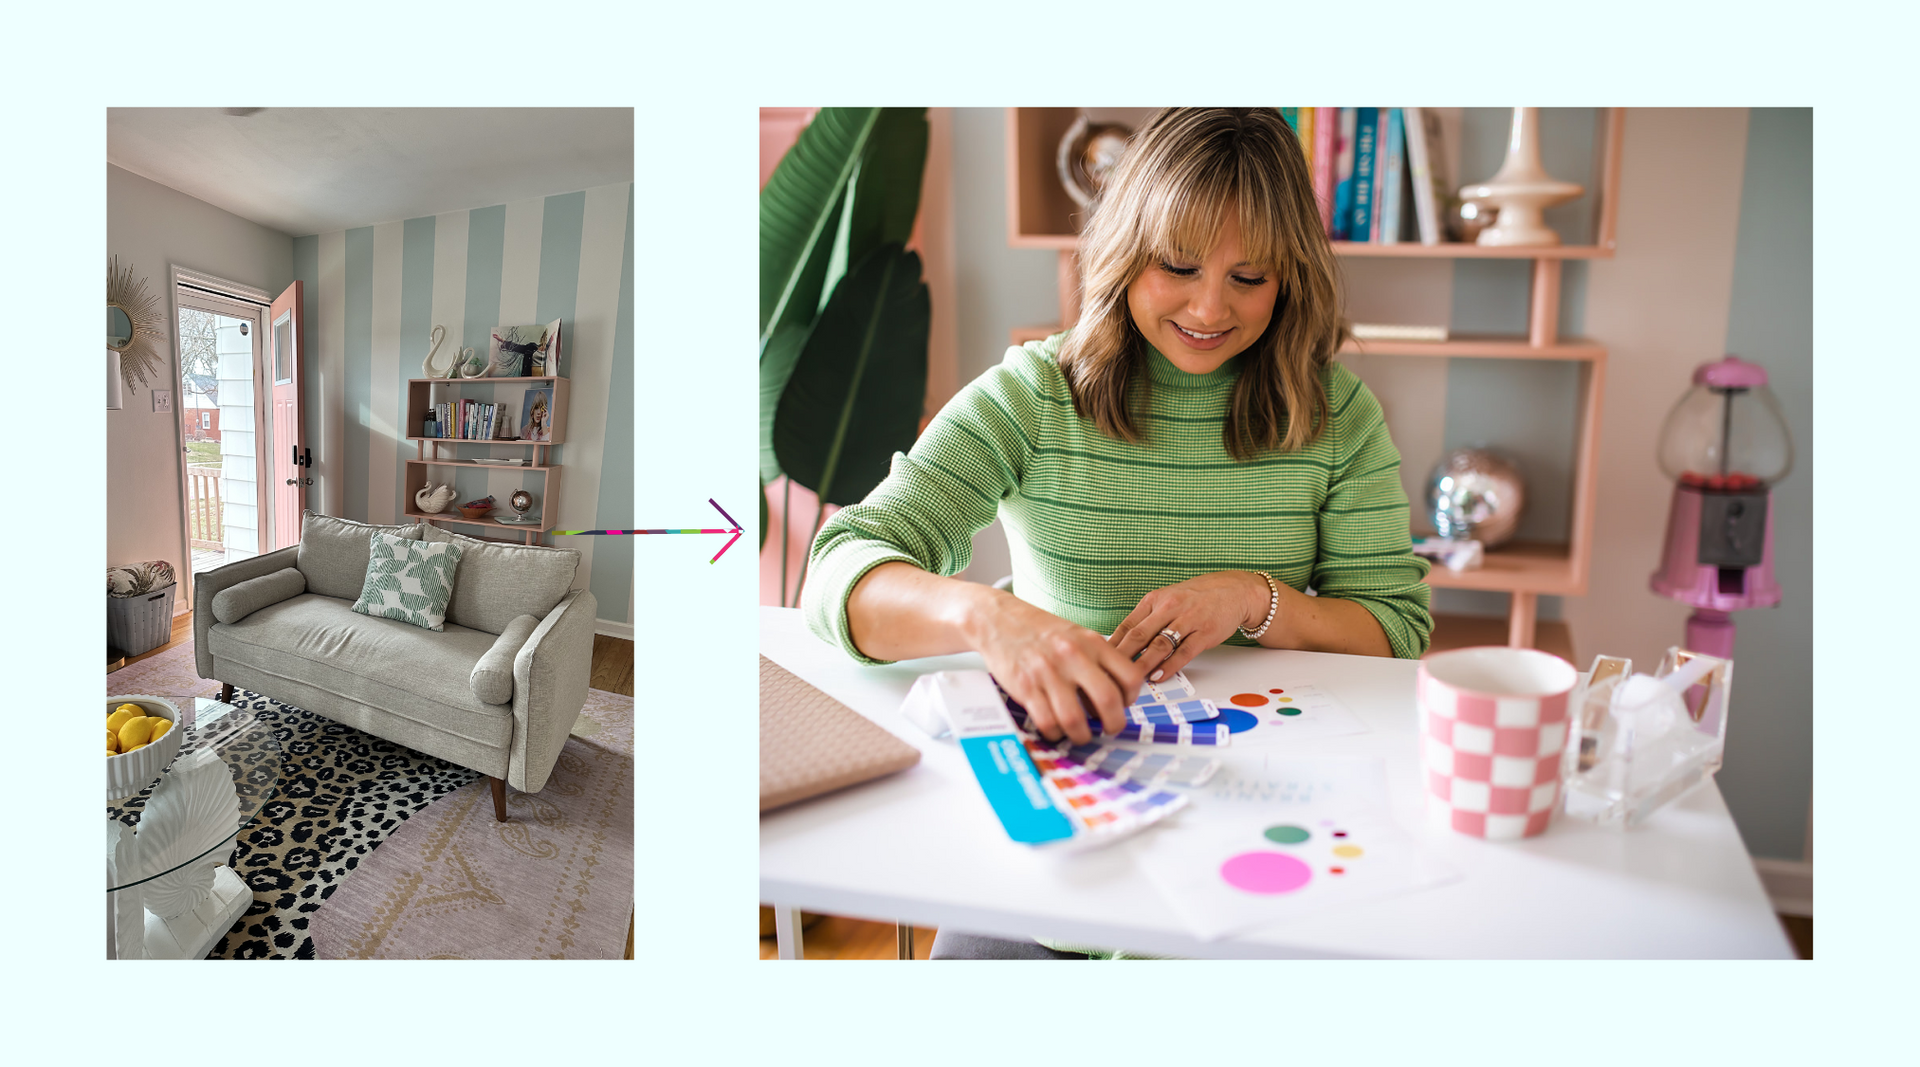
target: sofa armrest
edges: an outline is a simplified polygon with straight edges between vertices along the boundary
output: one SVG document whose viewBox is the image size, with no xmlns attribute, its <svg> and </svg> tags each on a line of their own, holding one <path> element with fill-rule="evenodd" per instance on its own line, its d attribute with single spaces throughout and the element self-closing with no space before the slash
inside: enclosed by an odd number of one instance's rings
<svg viewBox="0 0 1920 1067">
<path fill-rule="evenodd" d="M 515 727 L 510 749 L 508 783 L 525 792 L 536 792 L 543 788 L 585 701 L 590 675 L 597 601 L 588 590 L 573 590 L 547 615 L 515 657 L 513 707 Z"/>
<path fill-rule="evenodd" d="M 212 679 L 211 655 L 206 638 L 208 631 L 215 622 L 212 604 L 215 595 L 241 582 L 272 574 L 283 569 L 296 567 L 297 545 L 265 554 L 236 562 L 194 576 L 193 624 L 196 667 L 199 678 Z"/>
</svg>

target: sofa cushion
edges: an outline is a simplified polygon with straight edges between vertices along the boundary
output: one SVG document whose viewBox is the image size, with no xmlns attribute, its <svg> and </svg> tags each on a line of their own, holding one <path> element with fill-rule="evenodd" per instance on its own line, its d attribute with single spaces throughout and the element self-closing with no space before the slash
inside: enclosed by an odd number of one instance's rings
<svg viewBox="0 0 1920 1067">
<path fill-rule="evenodd" d="M 351 610 L 364 614 L 393 619 L 436 631 L 443 631 L 447 605 L 452 595 L 463 548 L 457 544 L 424 542 L 384 533 L 373 534 L 364 585 Z"/>
<path fill-rule="evenodd" d="M 487 653 L 477 662 L 469 676 L 469 683 L 476 697 L 487 704 L 507 704 L 512 700 L 514 689 L 514 666 L 515 658 L 539 624 L 539 620 L 528 613 L 515 618 L 498 637 Z"/>
<path fill-rule="evenodd" d="M 206 635 L 215 667 L 230 661 L 274 677 L 288 678 L 393 715 L 397 726 L 379 734 L 395 742 L 422 747 L 427 729 L 453 734 L 489 748 L 505 748 L 513 733 L 512 707 L 490 706 L 476 699 L 467 681 L 475 665 L 492 646 L 496 636 L 450 624 L 439 632 L 353 612 L 346 601 L 308 593 L 259 609 L 235 624 L 215 623 Z"/>
<path fill-rule="evenodd" d="M 488 541 L 451 533 L 427 524 L 422 536 L 429 542 L 458 544 L 464 549 L 459 568 L 459 578 L 446 614 L 449 622 L 499 635 L 520 614 L 531 614 L 541 620 L 568 594 L 581 556 L 577 550 Z"/>
<path fill-rule="evenodd" d="M 309 592 L 351 601 L 360 596 L 366 574 L 371 536 L 378 531 L 418 540 L 422 536 L 419 524 L 383 526 L 360 523 L 308 511 L 303 513 L 301 541 L 298 546 L 296 565 L 303 575 Z"/>
<path fill-rule="evenodd" d="M 273 573 L 239 582 L 215 593 L 212 600 L 212 610 L 216 620 L 225 623 L 236 622 L 258 609 L 306 592 L 305 578 L 297 568 L 287 567 Z"/>
</svg>

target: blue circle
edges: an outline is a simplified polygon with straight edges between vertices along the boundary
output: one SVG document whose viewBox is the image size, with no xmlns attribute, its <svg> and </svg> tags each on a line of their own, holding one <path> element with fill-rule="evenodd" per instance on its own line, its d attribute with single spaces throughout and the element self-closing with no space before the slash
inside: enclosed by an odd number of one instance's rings
<svg viewBox="0 0 1920 1067">
<path fill-rule="evenodd" d="M 1221 708 L 1219 719 L 1227 728 L 1230 734 L 1242 733 L 1257 726 L 1259 721 L 1255 715 L 1235 708 Z"/>
</svg>

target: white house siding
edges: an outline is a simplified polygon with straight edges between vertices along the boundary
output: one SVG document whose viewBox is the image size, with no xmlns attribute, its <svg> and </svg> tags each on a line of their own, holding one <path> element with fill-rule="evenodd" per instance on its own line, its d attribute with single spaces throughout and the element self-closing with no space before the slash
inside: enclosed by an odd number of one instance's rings
<svg viewBox="0 0 1920 1067">
<path fill-rule="evenodd" d="M 253 371 L 254 336 L 241 336 L 240 320 L 221 316 L 217 318 L 218 396 L 220 404 L 223 469 L 221 496 L 224 502 L 226 562 L 249 558 L 258 554 L 259 499 L 256 460 L 257 453 Z"/>
</svg>

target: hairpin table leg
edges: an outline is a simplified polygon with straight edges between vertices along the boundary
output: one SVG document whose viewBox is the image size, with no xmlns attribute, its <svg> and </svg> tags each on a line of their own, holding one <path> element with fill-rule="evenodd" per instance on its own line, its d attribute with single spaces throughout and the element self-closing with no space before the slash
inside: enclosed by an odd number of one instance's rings
<svg viewBox="0 0 1920 1067">
<path fill-rule="evenodd" d="M 774 904 L 778 959 L 804 959 L 804 950 L 802 936 L 801 911 L 797 908 Z"/>
<path fill-rule="evenodd" d="M 896 923 L 897 952 L 896 958 L 902 960 L 911 960 L 915 958 L 914 951 L 914 931 L 912 925 L 907 923 Z"/>
</svg>

